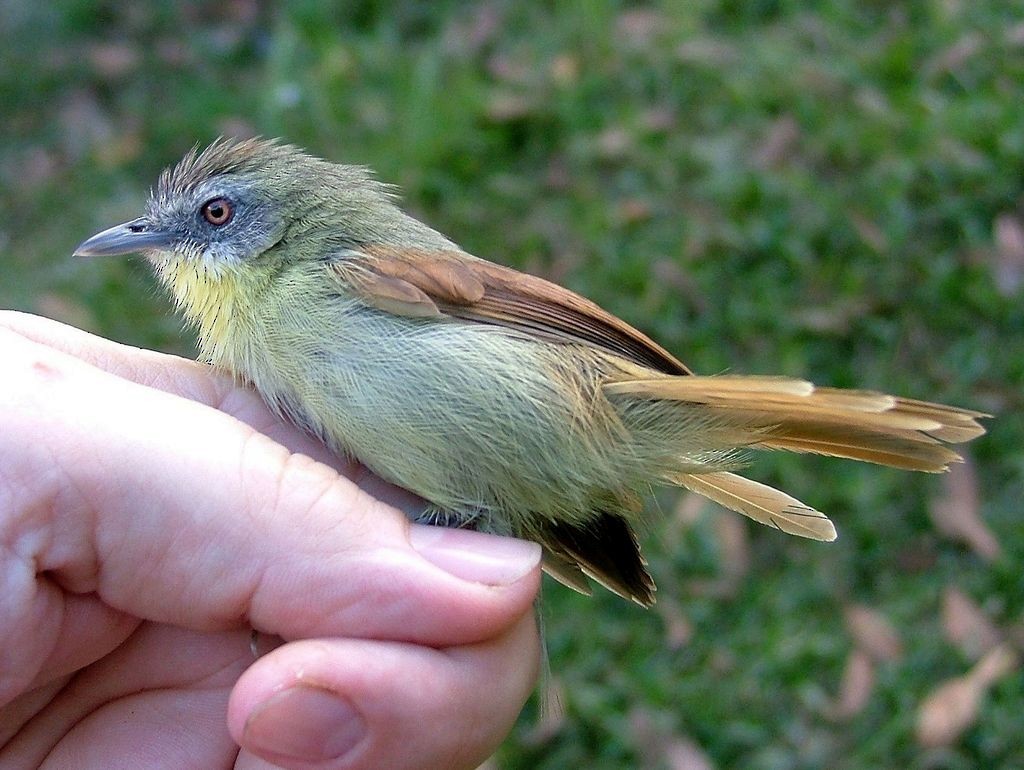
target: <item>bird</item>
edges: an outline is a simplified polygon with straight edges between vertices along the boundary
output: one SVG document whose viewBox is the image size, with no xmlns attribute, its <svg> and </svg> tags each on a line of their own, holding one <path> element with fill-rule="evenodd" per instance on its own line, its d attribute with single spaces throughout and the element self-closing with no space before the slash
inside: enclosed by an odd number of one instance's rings
<svg viewBox="0 0 1024 770">
<path fill-rule="evenodd" d="M 203 150 L 197 146 L 159 176 L 140 217 L 97 233 L 75 249 L 77 257 L 142 253 L 196 333 L 201 358 L 257 391 L 272 409 L 341 455 L 354 458 L 379 476 L 418 495 L 426 503 L 415 520 L 523 538 L 542 545 L 544 570 L 568 587 L 590 595 L 591 580 L 646 608 L 654 603 L 656 589 L 636 535 L 651 518 L 643 498 L 654 486 L 679 486 L 785 533 L 827 541 L 837 536 L 829 517 L 784 492 L 738 474 L 755 450 L 781 450 L 846 458 L 916 471 L 941 472 L 961 458 L 951 446 L 983 435 L 982 412 L 869 391 L 820 387 L 802 379 L 775 375 L 697 374 L 652 339 L 584 297 L 549 281 L 473 256 L 399 207 L 396 190 L 362 166 L 332 163 L 279 140 L 219 138 Z"/>
</svg>

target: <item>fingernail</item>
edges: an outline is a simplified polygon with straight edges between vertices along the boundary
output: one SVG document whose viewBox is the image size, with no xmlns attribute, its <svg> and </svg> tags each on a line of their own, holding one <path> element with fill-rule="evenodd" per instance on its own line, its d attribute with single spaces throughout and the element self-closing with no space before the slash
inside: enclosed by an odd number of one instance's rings
<svg viewBox="0 0 1024 770">
<path fill-rule="evenodd" d="M 346 699 L 324 689 L 298 684 L 276 694 L 255 709 L 246 722 L 243 737 L 246 748 L 284 758 L 318 761 L 338 758 L 352 750 L 366 734 L 366 725 L 363 718 Z"/>
<path fill-rule="evenodd" d="M 541 550 L 538 544 L 513 538 L 496 536 L 465 529 L 456 529 L 418 524 L 412 524 L 410 528 L 410 541 L 414 549 L 423 557 L 441 569 L 461 579 L 491 585 L 507 585 L 515 582 L 536 568 L 541 558 Z"/>
</svg>

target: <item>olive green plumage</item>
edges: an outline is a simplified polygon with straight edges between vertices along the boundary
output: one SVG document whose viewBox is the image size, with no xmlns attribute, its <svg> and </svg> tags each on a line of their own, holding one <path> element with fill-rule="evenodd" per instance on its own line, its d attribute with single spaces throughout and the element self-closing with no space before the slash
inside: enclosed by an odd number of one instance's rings
<svg viewBox="0 0 1024 770">
<path fill-rule="evenodd" d="M 423 519 L 534 539 L 545 545 L 547 570 L 576 589 L 587 591 L 587 575 L 645 606 L 653 601 L 653 589 L 631 529 L 642 517 L 641 497 L 654 483 L 686 486 L 748 516 L 796 534 L 831 540 L 835 531 L 826 517 L 787 495 L 732 474 L 746 448 L 773 448 L 816 452 L 923 470 L 940 470 L 958 457 L 945 444 L 979 436 L 978 413 L 866 392 L 819 389 L 799 380 L 767 377 L 697 377 L 666 351 L 625 323 L 565 289 L 476 258 L 396 207 L 393 191 L 361 167 L 334 165 L 273 141 L 219 141 L 162 174 L 142 218 L 99 234 L 79 247 L 83 255 L 144 251 L 189 321 L 196 326 L 203 357 L 254 386 L 273 407 L 338 452 L 350 453 L 384 478 L 417 493 L 430 504 Z"/>
</svg>

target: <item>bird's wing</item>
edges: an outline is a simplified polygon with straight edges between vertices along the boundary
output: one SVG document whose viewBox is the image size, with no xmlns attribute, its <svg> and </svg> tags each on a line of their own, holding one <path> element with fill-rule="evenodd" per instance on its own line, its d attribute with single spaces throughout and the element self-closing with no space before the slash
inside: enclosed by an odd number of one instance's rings
<svg viewBox="0 0 1024 770">
<path fill-rule="evenodd" d="M 329 264 L 332 277 L 341 280 L 367 304 L 390 313 L 414 317 L 450 317 L 475 322 L 502 326 L 549 340 L 589 345 L 666 374 L 691 374 L 686 366 L 647 336 L 590 301 L 562 287 L 542 279 L 456 251 L 434 251 L 368 246 L 347 251 Z"/>
</svg>

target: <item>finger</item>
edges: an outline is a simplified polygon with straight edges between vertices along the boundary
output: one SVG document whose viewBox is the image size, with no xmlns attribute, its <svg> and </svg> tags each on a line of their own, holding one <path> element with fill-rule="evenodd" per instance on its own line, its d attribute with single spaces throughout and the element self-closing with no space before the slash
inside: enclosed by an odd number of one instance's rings
<svg viewBox="0 0 1024 770">
<path fill-rule="evenodd" d="M 427 507 L 422 499 L 375 476 L 353 458 L 339 456 L 329 451 L 322 443 L 275 414 L 253 390 L 238 385 L 234 378 L 208 365 L 179 357 L 117 343 L 47 318 L 13 311 L 0 311 L 0 329 L 7 329 L 28 339 L 67 354 L 124 379 L 205 404 L 233 416 L 294 452 L 302 453 L 337 470 L 374 497 L 398 508 L 413 519 Z"/>
<path fill-rule="evenodd" d="M 0 311 L 0 329 L 6 329 L 39 344 L 49 347 L 124 379 L 198 402 L 232 415 L 295 452 L 299 452 L 345 471 L 352 463 L 340 460 L 317 441 L 273 414 L 253 390 L 239 387 L 231 376 L 208 365 L 176 356 L 117 343 L 47 318 L 13 311 Z"/>
<path fill-rule="evenodd" d="M 247 632 L 202 634 L 168 626 L 144 624 L 111 655 L 81 671 L 19 730 L 16 737 L 0 749 L 0 767 L 111 767 L 112 757 L 122 767 L 223 767 L 231 764 L 237 749 L 226 728 L 225 714 L 229 693 L 237 678 L 252 661 Z"/>
<path fill-rule="evenodd" d="M 63 622 L 63 592 L 96 593 L 108 606 L 138 617 L 200 629 L 233 628 L 245 623 L 288 638 L 339 635 L 393 639 L 437 646 L 471 643 L 496 635 L 529 606 L 539 583 L 539 550 L 536 545 L 464 531 L 411 527 L 396 510 L 371 499 L 328 467 L 288 451 L 234 419 L 205 406 L 118 378 L 59 352 L 8 334 L 0 336 L 7 365 L 6 386 L 0 393 L 0 490 L 13 514 L 0 519 L 0 542 L 5 546 L 0 579 L 0 649 L 11 650 L 0 662 L 1 697 L 22 690 L 49 655 L 44 646 Z"/>
<path fill-rule="evenodd" d="M 406 644 L 334 639 L 290 643 L 254 663 L 240 679 L 232 694 L 227 717 L 231 733 L 245 750 L 273 765 L 294 769 L 333 768 L 475 768 L 491 754 L 510 729 L 533 687 L 538 669 L 539 641 L 532 613 L 524 613 L 518 624 L 505 635 L 488 643 L 447 650 L 435 650 Z"/>
</svg>

